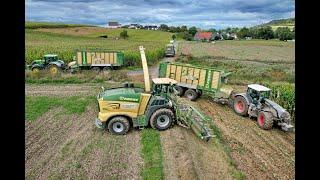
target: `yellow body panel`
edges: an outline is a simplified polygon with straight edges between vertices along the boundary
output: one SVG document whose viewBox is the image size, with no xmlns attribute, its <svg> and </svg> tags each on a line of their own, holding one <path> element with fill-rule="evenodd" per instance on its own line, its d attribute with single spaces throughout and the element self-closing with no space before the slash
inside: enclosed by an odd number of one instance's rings
<svg viewBox="0 0 320 180">
<path fill-rule="evenodd" d="M 213 73 L 212 80 L 212 84 L 211 88 L 213 88 L 217 89 L 218 87 L 219 82 L 220 72 L 217 72 L 217 71 Z"/>
<path fill-rule="evenodd" d="M 149 100 L 151 96 L 151 94 L 147 94 L 143 93 L 141 95 L 141 101 L 138 113 L 138 115 L 142 115 L 145 114 L 146 107 L 147 107 Z"/>
<path fill-rule="evenodd" d="M 87 63 L 90 64 L 92 63 L 92 53 L 88 52 L 87 53 Z"/>
<path fill-rule="evenodd" d="M 177 66 L 175 77 L 174 79 L 179 82 L 180 81 L 182 68 L 181 66 Z"/>
<path fill-rule="evenodd" d="M 200 69 L 194 69 L 194 75 L 195 79 L 193 81 L 192 85 L 198 85 L 199 83 L 200 74 L 199 76 Z"/>
<path fill-rule="evenodd" d="M 77 52 L 77 60 L 78 64 L 82 64 L 82 57 L 81 52 Z"/>
</svg>

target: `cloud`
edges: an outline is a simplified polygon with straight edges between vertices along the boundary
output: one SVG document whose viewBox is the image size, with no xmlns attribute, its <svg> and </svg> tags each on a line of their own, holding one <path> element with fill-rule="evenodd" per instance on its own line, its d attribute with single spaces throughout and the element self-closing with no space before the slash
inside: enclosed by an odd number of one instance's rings
<svg viewBox="0 0 320 180">
<path fill-rule="evenodd" d="M 195 26 L 203 28 L 224 28 L 228 26 L 238 27 L 247 26 L 251 26 L 266 22 L 275 19 L 294 17 L 295 6 L 293 0 L 258 0 L 254 1 L 242 0 L 209 0 L 205 1 L 195 0 L 133 0 L 129 1 L 123 0 L 26 0 L 26 18 L 30 21 L 49 21 L 71 23 L 79 23 L 97 25 L 104 25 L 109 21 L 114 20 L 118 21 L 122 24 L 134 23 L 149 24 L 158 24 L 165 23 L 169 25 L 180 25 Z"/>
</svg>

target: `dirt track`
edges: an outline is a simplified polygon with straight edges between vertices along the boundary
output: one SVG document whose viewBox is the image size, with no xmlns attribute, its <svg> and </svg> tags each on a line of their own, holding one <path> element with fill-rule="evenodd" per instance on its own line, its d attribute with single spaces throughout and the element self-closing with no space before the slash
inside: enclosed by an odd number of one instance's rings
<svg viewBox="0 0 320 180">
<path fill-rule="evenodd" d="M 95 179 L 108 179 L 112 178 L 119 179 L 138 179 L 141 167 L 143 166 L 143 161 L 140 156 L 140 136 L 138 131 L 131 131 L 127 136 L 113 136 L 94 127 L 93 120 L 97 113 L 97 109 L 92 106 L 88 106 L 87 110 L 83 114 L 77 115 L 65 115 L 64 111 L 61 107 L 52 109 L 33 122 L 26 121 L 25 129 L 26 133 L 25 140 L 25 156 L 26 179 L 46 179 L 50 178 L 59 179 L 72 179 L 76 178 Z"/>
<path fill-rule="evenodd" d="M 257 125 L 255 120 L 251 120 L 248 118 L 237 116 L 229 107 L 216 104 L 204 99 L 200 99 L 196 102 L 206 114 L 214 116 L 215 120 L 214 122 L 222 132 L 222 135 L 225 142 L 231 149 L 231 156 L 236 162 L 237 168 L 244 172 L 248 179 L 294 179 L 295 175 L 295 137 L 294 133 L 286 133 L 278 129 L 274 129 L 267 131 L 260 129 Z"/>
</svg>

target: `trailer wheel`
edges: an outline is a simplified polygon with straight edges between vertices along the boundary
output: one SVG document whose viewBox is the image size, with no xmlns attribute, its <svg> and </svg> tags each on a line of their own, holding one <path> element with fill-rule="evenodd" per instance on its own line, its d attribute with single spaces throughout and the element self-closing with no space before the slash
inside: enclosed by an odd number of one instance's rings
<svg viewBox="0 0 320 180">
<path fill-rule="evenodd" d="M 98 67 L 94 67 L 92 68 L 91 68 L 94 72 L 99 73 L 100 72 L 100 68 Z"/>
<path fill-rule="evenodd" d="M 192 101 L 196 100 L 199 94 L 193 89 L 188 89 L 187 91 L 186 89 L 185 96 Z"/>
<path fill-rule="evenodd" d="M 112 70 L 113 69 L 109 66 L 104 67 L 103 70 L 102 68 L 103 72 L 108 72 Z"/>
<path fill-rule="evenodd" d="M 178 94 L 176 95 L 181 96 L 184 94 L 185 89 L 183 87 L 179 86 L 174 86 L 174 89 L 178 91 Z"/>
<path fill-rule="evenodd" d="M 236 96 L 233 102 L 233 108 L 236 114 L 243 116 L 246 116 L 248 113 L 248 105 L 246 100 L 241 96 L 237 96 L 237 98 Z"/>
<path fill-rule="evenodd" d="M 258 114 L 257 121 L 259 127 L 265 130 L 268 130 L 272 128 L 273 124 L 273 115 L 269 112 L 260 111 Z"/>
<path fill-rule="evenodd" d="M 152 115 L 150 119 L 150 124 L 152 128 L 156 129 L 162 131 L 160 130 L 165 130 L 169 128 L 172 124 L 174 119 L 174 115 L 172 111 L 173 110 L 167 109 L 157 109 Z"/>
<path fill-rule="evenodd" d="M 129 131 L 130 127 L 130 125 L 128 119 L 124 117 L 121 116 L 117 116 L 113 118 L 109 121 L 108 126 L 109 133 L 110 131 L 112 134 L 121 135 L 125 134 Z"/>
</svg>

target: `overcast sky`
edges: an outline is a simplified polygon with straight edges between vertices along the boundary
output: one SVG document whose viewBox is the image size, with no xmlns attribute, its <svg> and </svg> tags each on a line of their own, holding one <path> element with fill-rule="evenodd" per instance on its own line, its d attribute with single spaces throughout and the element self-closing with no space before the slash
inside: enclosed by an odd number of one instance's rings
<svg viewBox="0 0 320 180">
<path fill-rule="evenodd" d="M 295 17 L 295 2 L 292 0 L 126 0 L 37 0 L 26 0 L 25 6 L 26 14 L 26 21 L 33 21 L 58 22 L 97 25 L 106 25 L 108 21 L 117 21 L 122 24 L 139 23 L 144 25 L 149 24 L 164 24 L 177 26 L 186 25 L 189 27 L 196 26 L 204 29 L 215 28 L 217 29 L 229 27 L 241 27 L 246 26 L 248 27 L 267 22 L 271 20 Z"/>
</svg>

